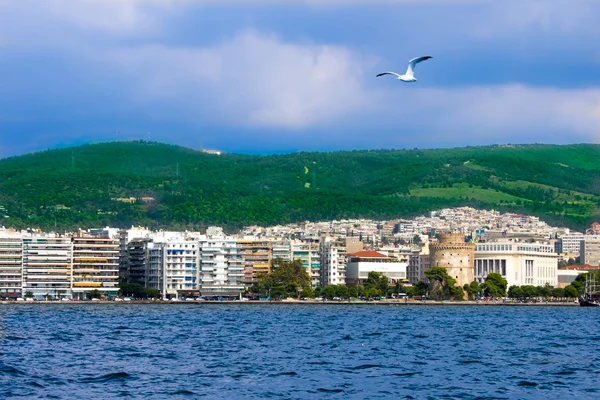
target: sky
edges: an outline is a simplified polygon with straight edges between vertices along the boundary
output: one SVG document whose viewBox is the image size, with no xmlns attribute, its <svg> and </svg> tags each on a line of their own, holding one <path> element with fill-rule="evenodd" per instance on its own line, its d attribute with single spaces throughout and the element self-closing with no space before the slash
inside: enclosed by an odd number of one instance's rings
<svg viewBox="0 0 600 400">
<path fill-rule="evenodd" d="M 540 143 L 600 143 L 600 0 L 587 0 L 291 0 L 0 0 L 0 158 L 42 150 L 90 143 L 141 139 L 168 143 L 196 149 L 208 148 L 229 152 L 254 154 L 365 149 L 434 148 L 497 144 Z M 408 59 L 424 55 L 434 57 L 416 66 L 416 83 L 403 83 L 390 76 L 376 77 L 382 71 L 405 72 Z"/>
</svg>

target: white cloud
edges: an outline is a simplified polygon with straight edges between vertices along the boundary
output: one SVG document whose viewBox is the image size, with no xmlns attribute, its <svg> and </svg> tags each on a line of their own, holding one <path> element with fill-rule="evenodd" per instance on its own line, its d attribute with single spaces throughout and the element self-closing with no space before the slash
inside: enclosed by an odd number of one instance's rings
<svg viewBox="0 0 600 400">
<path fill-rule="evenodd" d="M 335 46 L 287 43 L 275 36 L 252 31 L 245 31 L 210 48 L 194 49 L 171 48 L 156 46 L 119 50 L 111 53 L 105 64 L 112 68 L 118 68 L 136 82 L 131 94 L 139 103 L 160 102 L 176 102 L 185 106 L 194 118 L 215 118 L 235 124 L 261 126 L 275 126 L 295 128 L 332 122 L 367 104 L 372 96 L 361 87 L 364 62 L 347 49 Z"/>
<path fill-rule="evenodd" d="M 172 118 L 184 118 L 190 121 L 209 121 L 230 126 L 284 128 L 283 132 L 297 132 L 297 128 L 360 127 L 385 141 L 394 130 L 428 132 L 430 140 L 442 140 L 468 133 L 474 141 L 513 142 L 518 139 L 569 141 L 568 135 L 581 141 L 595 140 L 600 129 L 600 88 L 566 89 L 520 85 L 500 85 L 439 88 L 425 87 L 425 75 L 417 84 L 401 84 L 392 79 L 375 78 L 372 70 L 374 61 L 340 46 L 288 43 L 273 35 L 250 31 L 245 31 L 211 47 L 180 49 L 161 47 L 145 47 L 114 52 L 106 62 L 135 83 L 128 96 L 144 108 L 164 104 Z M 428 140 L 420 135 L 418 140 Z"/>
<path fill-rule="evenodd" d="M 445 141 L 463 144 L 474 143 L 482 144 L 487 143 L 530 142 L 535 141 L 561 143 L 577 141 L 583 142 L 597 140 L 600 129 L 600 88 L 580 89 L 566 89 L 533 87 L 522 85 L 492 85 L 484 86 L 445 88 L 425 88 L 411 91 L 409 103 L 401 94 L 388 94 L 388 103 L 396 104 L 401 103 L 402 107 L 397 108 L 395 117 L 398 122 L 430 133 L 430 142 Z"/>
</svg>

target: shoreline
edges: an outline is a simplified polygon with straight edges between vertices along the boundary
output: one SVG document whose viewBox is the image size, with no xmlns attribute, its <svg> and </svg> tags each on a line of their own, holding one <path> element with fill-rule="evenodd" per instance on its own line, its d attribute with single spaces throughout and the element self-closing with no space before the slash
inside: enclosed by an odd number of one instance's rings
<svg viewBox="0 0 600 400">
<path fill-rule="evenodd" d="M 32 302 L 0 301 L 0 305 L 133 305 L 208 305 L 266 305 L 270 306 L 285 305 L 318 305 L 322 306 L 333 305 L 398 306 L 461 306 L 484 307 L 496 306 L 509 307 L 537 307 L 541 306 L 548 307 L 579 307 L 579 302 L 549 302 L 527 303 L 498 303 L 490 301 L 488 302 L 462 301 L 308 301 L 294 300 L 272 301 L 194 301 L 149 301 L 142 300 L 138 301 L 34 301 Z"/>
</svg>

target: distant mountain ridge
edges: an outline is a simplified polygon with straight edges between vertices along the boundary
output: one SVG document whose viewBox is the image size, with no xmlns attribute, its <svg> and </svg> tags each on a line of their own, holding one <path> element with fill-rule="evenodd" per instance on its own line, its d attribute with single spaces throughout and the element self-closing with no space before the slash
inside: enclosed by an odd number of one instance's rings
<svg viewBox="0 0 600 400">
<path fill-rule="evenodd" d="M 269 225 L 307 220 L 312 221 L 359 217 L 382 219 L 407 218 L 439 208 L 467 205 L 526 213 L 539 216 L 549 222 L 581 229 L 600 217 L 600 144 L 492 146 L 421 150 L 388 150 L 321 152 L 303 152 L 283 155 L 257 156 L 234 154 L 213 154 L 161 143 L 139 141 L 103 143 L 38 152 L 0 160 L 0 224 L 18 228 L 31 227 L 67 229 L 93 227 L 142 225 L 154 228 L 195 229 L 214 224 L 233 229 L 252 224 Z"/>
</svg>

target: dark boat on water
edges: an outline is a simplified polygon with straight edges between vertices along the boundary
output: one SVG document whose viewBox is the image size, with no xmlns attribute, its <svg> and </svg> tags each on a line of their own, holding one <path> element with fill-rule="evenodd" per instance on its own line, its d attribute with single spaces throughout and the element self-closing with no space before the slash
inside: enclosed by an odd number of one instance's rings
<svg viewBox="0 0 600 400">
<path fill-rule="evenodd" d="M 579 297 L 579 302 L 580 306 L 585 307 L 600 307 L 600 292 L 596 283 L 595 275 L 588 273 L 586 277 L 585 291 L 583 295 Z"/>
</svg>

